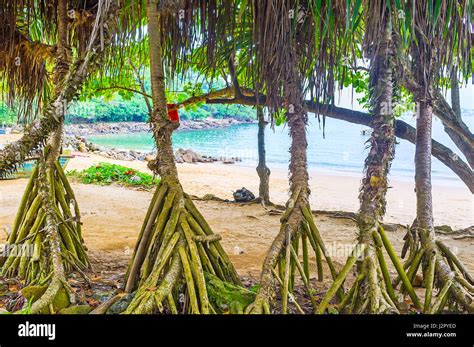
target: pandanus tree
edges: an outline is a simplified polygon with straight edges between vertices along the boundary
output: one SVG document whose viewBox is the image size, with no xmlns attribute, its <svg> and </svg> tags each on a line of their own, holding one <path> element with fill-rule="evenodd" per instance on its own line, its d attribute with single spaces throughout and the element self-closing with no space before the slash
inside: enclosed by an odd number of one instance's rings
<svg viewBox="0 0 474 347">
<path fill-rule="evenodd" d="M 403 46 L 410 58 L 407 70 L 411 75 L 411 90 L 417 104 L 417 121 L 415 163 L 415 182 L 417 201 L 416 221 L 407 235 L 404 253 L 408 252 L 408 258 L 405 265 L 409 278 L 412 280 L 421 268 L 425 290 L 423 311 L 427 313 L 438 313 L 447 306 L 452 310 L 460 309 L 473 313 L 473 280 L 457 256 L 442 242 L 436 239 L 433 223 L 433 208 L 431 178 L 431 161 L 432 141 L 431 137 L 433 110 L 436 103 L 437 86 L 446 71 L 449 78 L 455 63 L 464 77 L 472 74 L 471 45 L 472 1 L 432 1 L 426 0 L 409 3 L 403 2 L 397 5 L 400 17 L 399 29 Z M 435 288 L 440 288 L 435 299 Z"/>
<path fill-rule="evenodd" d="M 419 301 L 407 276 L 381 224 L 386 208 L 386 195 L 388 187 L 388 176 L 395 149 L 395 122 L 394 109 L 398 77 L 395 68 L 395 58 L 397 50 L 392 24 L 391 2 L 369 0 L 364 3 L 364 39 L 362 45 L 363 50 L 370 60 L 369 70 L 370 74 L 369 89 L 373 131 L 369 140 L 368 153 L 365 163 L 364 175 L 360 190 L 360 206 L 357 222 L 359 230 L 357 244 L 338 277 L 328 291 L 317 310 L 323 313 L 336 291 L 341 286 L 354 265 L 357 264 L 357 275 L 354 283 L 344 296 L 337 309 L 352 313 L 374 313 L 397 312 L 398 299 L 393 288 L 383 249 L 387 251 L 412 300 L 419 308 Z"/>
<path fill-rule="evenodd" d="M 41 27 L 43 22 L 48 24 L 44 27 L 46 33 L 57 29 L 56 17 L 57 3 L 41 1 L 32 3 L 28 2 L 6 1 L 2 8 L 3 24 L 2 33 L 5 43 L 4 47 L 0 53 L 2 64 L 3 83 L 5 83 L 9 98 L 6 100 L 12 103 L 21 99 L 19 110 L 24 110 L 26 114 L 31 114 L 31 110 L 41 110 L 41 116 L 31 122 L 20 139 L 6 146 L 0 152 L 0 173 L 2 177 L 16 170 L 34 150 L 40 148 L 48 137 L 62 122 L 65 108 L 79 92 L 84 82 L 101 64 L 106 48 L 110 48 L 112 33 L 115 27 L 119 7 L 127 4 L 110 0 L 103 0 L 90 2 L 83 1 L 76 8 L 75 12 L 68 12 L 72 16 L 77 16 L 67 26 L 74 25 L 75 29 L 74 41 L 77 45 L 77 54 L 70 67 L 61 87 L 57 86 L 45 101 L 43 96 L 48 94 L 44 82 L 47 75 L 46 66 L 41 58 L 54 57 L 56 46 L 39 41 L 25 35 L 25 30 Z M 89 15 L 88 6 L 97 10 L 97 15 Z M 35 25 L 30 25 L 29 20 L 34 20 Z M 32 11 L 41 15 L 34 16 Z M 22 15 L 18 21 L 18 12 Z M 26 12 L 21 11 L 26 8 Z"/>
<path fill-rule="evenodd" d="M 309 177 L 307 167 L 307 150 L 306 127 L 308 117 L 304 98 L 307 90 L 319 101 L 330 99 L 333 93 L 334 83 L 333 69 L 341 52 L 338 45 L 329 45 L 329 41 L 337 42 L 337 38 L 345 24 L 345 4 L 326 2 L 314 2 L 272 1 L 251 1 L 249 18 L 252 23 L 252 43 L 255 54 L 254 75 L 261 81 L 265 95 L 264 101 L 271 112 L 284 112 L 291 139 L 289 172 L 291 197 L 286 204 L 286 210 L 281 218 L 281 227 L 265 258 L 260 279 L 260 286 L 255 301 L 246 309 L 247 313 L 269 313 L 273 310 L 275 288 L 279 288 L 281 303 L 281 312 L 286 313 L 295 309 L 299 312 L 304 312 L 293 295 L 296 281 L 300 277 L 315 311 L 316 304 L 310 282 L 310 270 L 309 251 L 310 247 L 315 253 L 319 280 L 322 280 L 322 257 L 325 257 L 333 277 L 337 276 L 336 269 L 317 229 L 309 204 Z M 303 263 L 299 261 L 302 253 Z"/>
<path fill-rule="evenodd" d="M 159 1 L 149 1 L 146 8 L 152 99 L 150 122 L 157 149 L 156 160 L 150 162 L 148 167 L 161 177 L 161 181 L 155 192 L 145 218 L 126 277 L 125 291 L 136 294 L 124 313 L 184 312 L 189 313 L 215 313 L 220 309 L 212 304 L 208 290 L 210 281 L 221 281 L 226 286 L 239 284 L 240 280 L 233 266 L 219 242 L 220 236 L 214 233 L 180 184 L 172 147 L 172 133 L 180 124 L 167 118 L 167 105 L 165 89 L 165 77 L 163 61 L 174 62 L 176 57 L 168 57 L 163 54 L 170 43 L 186 46 L 187 42 L 182 30 L 190 33 L 197 13 L 211 24 L 215 22 L 215 14 L 223 15 L 214 7 L 195 8 L 195 4 L 191 1 L 180 4 L 164 4 Z M 186 15 L 184 19 L 179 17 L 180 10 L 185 11 Z M 215 39 L 215 30 L 210 30 L 209 35 Z M 176 25 L 183 19 L 183 28 Z M 174 40 L 184 39 L 183 43 Z M 206 4 L 211 7 L 216 4 Z M 173 69 L 172 62 L 169 67 Z"/>
<path fill-rule="evenodd" d="M 360 191 L 360 206 L 357 223 L 359 230 L 357 244 L 337 278 L 324 297 L 318 309 L 318 313 L 323 313 L 330 301 L 344 281 L 353 266 L 357 263 L 357 277 L 352 287 L 344 296 L 338 310 L 348 307 L 347 311 L 357 313 L 382 313 L 386 311 L 397 311 L 394 301 L 396 300 L 382 253 L 382 236 L 386 242 L 386 236 L 381 230 L 380 223 L 384 213 L 386 204 L 385 197 L 388 185 L 388 174 L 394 154 L 395 140 L 395 132 L 392 102 L 394 97 L 394 59 L 395 50 L 392 36 L 390 6 L 383 1 L 374 0 L 365 2 L 365 35 L 363 45 L 364 52 L 370 57 L 370 81 L 369 85 L 370 101 L 372 117 L 372 133 L 369 141 L 369 152 L 365 161 L 365 168 Z"/>
<path fill-rule="evenodd" d="M 7 250 L 18 248 L 21 252 L 7 253 L 0 258 L 1 272 L 3 276 L 17 276 L 28 284 L 47 285 L 37 297 L 31 308 L 32 313 L 49 312 L 57 297 L 61 295 L 70 302 L 74 300 L 67 282 L 67 273 L 73 270 L 83 270 L 89 268 L 89 264 L 81 234 L 80 214 L 76 198 L 58 161 L 61 146 L 62 124 L 68 104 L 76 95 L 88 74 L 99 66 L 102 47 L 109 42 L 114 25 L 116 5 L 109 1 L 101 1 L 90 8 L 85 3 L 78 5 L 66 0 L 58 0 L 55 4 L 43 2 L 4 2 L 1 12 L 3 26 L 1 32 L 6 43 L 0 55 L 4 64 L 0 69 L 2 79 L 7 86 L 7 102 L 11 105 L 19 105 L 19 111 L 26 121 L 39 112 L 40 118 L 25 129 L 25 133 L 21 139 L 7 146 L 0 154 L 0 176 L 14 171 L 36 148 L 37 162 L 25 191 L 9 237 Z M 86 20 L 77 18 L 87 14 Z M 52 84 L 47 78 L 52 73 Z M 54 46 L 46 42 L 55 42 Z"/>
</svg>

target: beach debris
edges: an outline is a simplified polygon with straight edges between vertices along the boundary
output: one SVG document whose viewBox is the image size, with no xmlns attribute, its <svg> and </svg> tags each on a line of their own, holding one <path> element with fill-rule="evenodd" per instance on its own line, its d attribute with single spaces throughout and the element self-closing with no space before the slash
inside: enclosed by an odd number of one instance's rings
<svg viewBox="0 0 474 347">
<path fill-rule="evenodd" d="M 241 248 L 239 246 L 235 246 L 233 249 L 234 256 L 235 255 L 240 255 L 245 253 L 245 251 Z"/>
<path fill-rule="evenodd" d="M 234 192 L 233 193 L 234 200 L 237 202 L 249 202 L 255 199 L 255 195 L 249 190 L 244 187 L 242 187 L 242 188 Z"/>
</svg>

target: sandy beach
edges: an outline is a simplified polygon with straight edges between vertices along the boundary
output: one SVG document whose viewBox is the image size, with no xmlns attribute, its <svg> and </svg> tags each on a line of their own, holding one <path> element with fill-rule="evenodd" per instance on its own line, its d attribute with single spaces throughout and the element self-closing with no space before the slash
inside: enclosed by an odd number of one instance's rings
<svg viewBox="0 0 474 347">
<path fill-rule="evenodd" d="M 117 269 L 125 270 L 144 216 L 151 198 L 151 192 L 116 186 L 102 186 L 81 184 L 73 181 L 72 185 L 81 208 L 84 236 L 93 262 L 100 265 L 100 270 Z M 214 231 L 223 237 L 222 243 L 241 275 L 257 276 L 267 250 L 279 228 L 279 216 L 271 216 L 259 205 L 244 206 L 233 203 L 210 201 L 195 201 Z M 254 168 L 220 163 L 210 164 L 178 164 L 179 175 L 185 191 L 196 196 L 211 194 L 224 199 L 232 199 L 232 191 L 244 187 L 258 193 L 258 178 Z M 311 203 L 314 210 L 357 212 L 359 178 L 354 176 L 311 171 Z M 464 228 L 473 224 L 474 199 L 468 190 L 461 184 L 448 182 L 434 183 L 433 191 L 436 225 L 447 224 L 455 228 Z M 334 218 L 327 215 L 318 215 L 316 219 L 326 245 L 332 250 L 336 263 L 343 264 L 348 254 L 340 249 L 346 247 L 349 251 L 357 236 L 357 229 L 353 220 Z M 415 216 L 415 197 L 413 181 L 391 180 L 391 188 L 388 194 L 387 215 L 385 221 L 391 223 L 410 224 Z M 5 241 L 6 234 L 3 230 L 12 225 L 27 179 L 0 181 L 0 243 Z M 111 162 L 148 172 L 145 162 L 113 160 L 85 152 L 70 160 L 67 170 L 81 170 L 99 162 Z M 287 190 L 288 184 L 286 169 L 273 169 L 270 186 L 272 202 L 284 204 L 288 196 Z M 474 262 L 472 255 L 474 239 L 455 240 L 452 236 L 441 236 L 441 238 L 454 247 L 470 271 L 474 271 Z M 405 230 L 400 228 L 389 234 L 396 250 L 400 251 Z"/>
<path fill-rule="evenodd" d="M 233 199 L 232 192 L 243 186 L 258 194 L 258 176 L 254 168 L 237 164 L 227 165 L 221 163 L 189 164 L 178 164 L 179 176 L 186 192 L 198 196 L 209 194 L 225 199 Z M 337 172 L 310 170 L 311 205 L 313 209 L 320 210 L 357 212 L 359 204 L 358 197 L 361 178 L 354 175 Z M 474 224 L 474 200 L 472 195 L 462 182 L 440 181 L 434 181 L 433 186 L 435 225 L 449 225 L 455 228 L 464 228 Z M 387 213 L 385 221 L 390 223 L 411 224 L 415 217 L 416 207 L 416 197 L 414 189 L 414 181 L 391 179 L 387 200 Z M 145 162 L 113 160 L 92 154 L 86 154 L 75 159 L 68 165 L 68 170 L 81 170 L 100 162 L 111 162 L 126 166 L 146 172 L 150 172 Z M 272 171 L 270 178 L 270 196 L 273 203 L 284 204 L 288 198 L 288 175 L 286 169 L 269 167 Z"/>
<path fill-rule="evenodd" d="M 232 192 L 243 186 L 258 194 L 258 178 L 255 168 L 237 164 L 225 165 L 221 163 L 188 164 L 184 163 L 178 165 L 179 177 L 186 192 L 198 196 L 211 194 L 224 199 L 232 199 Z M 362 173 L 359 175 L 337 171 L 318 170 L 310 168 L 311 206 L 316 210 L 357 212 L 359 205 L 358 195 Z M 474 224 L 474 200 L 473 196 L 464 184 L 459 180 L 433 180 L 433 202 L 435 221 L 435 225 L 449 225 L 455 229 L 468 227 Z M 387 212 L 384 220 L 390 223 L 411 224 L 415 217 L 416 207 L 416 198 L 414 180 L 390 178 L 390 188 L 387 195 Z M 69 163 L 67 170 L 82 170 L 100 162 L 106 162 L 115 163 L 145 172 L 151 172 L 144 161 L 123 161 L 111 159 L 89 153 L 80 153 Z M 275 168 L 270 166 L 271 172 L 270 181 L 270 196 L 273 203 L 284 204 L 288 198 L 288 172 L 286 168 Z M 0 145 L 16 140 L 20 136 L 12 134 L 0 136 Z"/>
</svg>

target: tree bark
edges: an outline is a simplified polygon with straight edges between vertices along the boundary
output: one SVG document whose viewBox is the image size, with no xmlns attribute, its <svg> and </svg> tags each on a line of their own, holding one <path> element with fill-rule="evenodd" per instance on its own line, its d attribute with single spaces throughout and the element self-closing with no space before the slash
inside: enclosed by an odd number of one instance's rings
<svg viewBox="0 0 474 347">
<path fill-rule="evenodd" d="M 261 106 L 257 106 L 258 130 L 258 165 L 256 169 L 260 180 L 259 187 L 259 196 L 265 205 L 266 204 L 270 203 L 269 190 L 269 185 L 270 169 L 266 165 L 265 137 L 265 130 L 267 123 L 264 118 L 263 108 Z"/>
<path fill-rule="evenodd" d="M 394 120 L 392 108 L 393 86 L 392 66 L 393 52 L 391 36 L 388 23 L 383 41 L 376 56 L 373 60 L 371 66 L 371 94 L 373 119 L 371 123 L 373 130 L 370 140 L 370 149 L 365 162 L 365 175 L 362 181 L 360 197 L 359 224 L 360 233 L 359 238 L 360 242 L 372 243 L 372 233 L 385 214 L 386 204 L 386 194 L 388 187 L 388 175 L 394 155 L 395 143 L 395 135 Z"/>
<path fill-rule="evenodd" d="M 163 178 L 172 180 L 178 182 L 178 176 L 172 146 L 172 132 L 179 126 L 179 122 L 172 122 L 167 119 L 167 106 L 165 90 L 165 79 L 162 60 L 162 49 L 160 28 L 159 21 L 160 13 L 157 6 L 158 1 L 149 1 L 147 8 L 147 14 L 149 23 L 147 27 L 149 39 L 153 44 L 149 44 L 150 54 L 150 70 L 152 93 L 153 111 L 150 117 L 151 126 L 157 147 L 157 153 L 156 160 L 149 163 L 149 167 Z"/>
<path fill-rule="evenodd" d="M 456 74 L 454 73 L 451 79 L 451 102 L 452 108 L 457 117 L 460 118 L 462 117 L 461 111 L 461 107 L 459 89 L 459 82 Z"/>
<path fill-rule="evenodd" d="M 60 87 L 65 77 L 70 70 L 71 62 L 71 55 L 72 53 L 69 44 L 69 37 L 68 24 L 69 20 L 68 13 L 68 0 L 59 0 L 57 7 L 57 22 L 58 27 L 57 54 L 56 59 L 55 74 L 54 78 L 55 86 Z"/>
<path fill-rule="evenodd" d="M 288 76 L 286 90 L 286 99 L 288 104 L 287 121 L 289 129 L 289 133 L 291 138 L 289 171 L 290 171 L 290 191 L 294 192 L 300 188 L 300 197 L 299 201 L 307 203 L 307 198 L 309 194 L 309 176 L 307 168 L 307 147 L 306 126 L 308 118 L 305 107 L 298 76 L 297 71 L 293 71 L 292 76 Z"/>
<path fill-rule="evenodd" d="M 457 82 L 457 78 L 454 77 L 452 83 L 451 92 L 452 98 L 451 96 L 452 108 L 447 102 L 441 93 L 437 92 L 437 97 L 434 106 L 434 111 L 437 117 L 441 119 L 445 131 L 463 154 L 464 154 L 472 170 L 474 166 L 474 137 L 467 126 L 462 119 L 459 94 L 459 87 Z M 456 120 L 453 124 L 449 125 L 445 122 L 448 117 Z M 461 131 L 465 135 L 463 136 L 458 135 Z M 454 126 L 458 130 L 453 130 Z M 467 137 L 470 141 L 466 140 Z"/>
<path fill-rule="evenodd" d="M 432 134 L 432 121 L 433 109 L 431 104 L 427 101 L 421 101 L 419 104 L 419 114 L 417 118 L 415 162 L 415 182 L 417 201 L 417 223 L 419 228 L 426 230 L 434 231 L 433 220 L 432 195 L 431 176 L 431 156 L 432 142 L 431 138 Z"/>
</svg>

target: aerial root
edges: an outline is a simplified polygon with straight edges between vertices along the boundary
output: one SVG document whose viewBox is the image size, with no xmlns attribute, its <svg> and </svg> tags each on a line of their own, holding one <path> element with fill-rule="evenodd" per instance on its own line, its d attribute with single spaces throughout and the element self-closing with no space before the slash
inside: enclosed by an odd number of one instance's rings
<svg viewBox="0 0 474 347">
<path fill-rule="evenodd" d="M 383 252 L 383 248 L 387 252 L 399 276 L 416 307 L 421 308 L 419 300 L 400 261 L 394 251 L 383 228 L 380 226 L 372 232 L 372 243 L 360 243 L 356 245 L 346 263 L 320 303 L 317 312 L 321 314 L 325 312 L 337 289 L 341 288 L 345 279 L 354 265 L 359 261 L 358 270 L 358 274 L 353 285 L 347 292 L 339 303 L 337 310 L 340 312 L 353 313 L 369 313 L 373 314 L 388 313 L 399 313 L 398 305 L 398 299 L 391 281 L 387 264 Z"/>
<path fill-rule="evenodd" d="M 239 285 L 240 280 L 227 255 L 220 244 L 220 236 L 213 233 L 209 226 L 189 197 L 183 193 L 179 183 L 163 181 L 156 190 L 146 216 L 139 238 L 126 278 L 125 292 L 136 292 L 125 313 L 152 313 L 156 312 L 206 314 L 218 312 L 219 308 L 213 307 L 209 295 L 206 284 L 206 272 L 224 282 Z"/>
<path fill-rule="evenodd" d="M 296 313 L 304 314 L 305 312 L 293 293 L 296 279 L 300 278 L 314 312 L 317 306 L 314 296 L 314 291 L 311 287 L 310 278 L 310 272 L 309 245 L 314 252 L 316 260 L 316 270 L 318 282 L 323 280 L 323 255 L 326 260 L 333 279 L 337 278 L 337 272 L 314 221 L 313 216 L 309 207 L 301 196 L 298 188 L 289 200 L 285 211 L 281 217 L 281 227 L 268 252 L 264 262 L 261 277 L 260 286 L 254 302 L 247 307 L 244 313 L 255 314 L 270 314 L 272 311 L 271 307 L 274 300 L 274 288 L 278 287 L 281 300 L 281 312 L 285 314 L 289 312 L 292 305 Z M 338 296 L 342 297 L 342 290 L 336 290 Z"/>
<path fill-rule="evenodd" d="M 80 226 L 80 214 L 74 194 L 58 161 L 47 164 L 43 155 L 39 160 L 33 171 L 20 204 L 8 242 L 7 251 L 21 249 L 11 254 L 7 253 L 2 259 L 2 275 L 8 277 L 16 276 L 30 285 L 37 285 L 37 293 L 29 313 L 53 313 L 75 301 L 67 280 L 67 273 L 75 269 L 82 271 L 90 266 L 82 240 Z"/>
<path fill-rule="evenodd" d="M 402 258 L 408 253 L 408 257 L 404 265 L 407 270 L 407 273 L 410 283 L 414 283 L 417 273 L 421 270 L 423 277 L 423 284 L 425 288 L 425 299 L 423 305 L 423 312 L 433 314 L 442 312 L 445 307 L 449 307 L 450 312 L 461 312 L 466 311 L 470 313 L 474 312 L 474 292 L 473 279 L 460 260 L 449 247 L 439 240 L 435 240 L 433 234 L 416 226 L 410 229 L 405 237 L 405 243 L 402 254 Z M 405 283 L 401 288 L 402 291 L 406 291 Z M 394 282 L 394 286 L 399 284 L 398 279 Z M 438 289 L 437 295 L 435 297 L 435 289 Z"/>
<path fill-rule="evenodd" d="M 50 167 L 46 167 L 45 159 L 41 159 L 33 171 L 26 188 L 10 234 L 7 241 L 7 246 L 3 255 L 0 259 L 1 269 L 1 275 L 7 277 L 17 277 L 24 280 L 26 284 L 42 286 L 50 281 L 50 288 L 64 287 L 65 278 L 57 279 L 55 274 L 53 257 L 58 257 L 57 261 L 65 274 L 77 269 L 82 275 L 84 270 L 90 267 L 81 233 L 80 213 L 76 199 L 62 168 L 57 161 Z M 59 245 L 58 249 L 53 249 L 53 242 L 56 237 Z"/>
</svg>

